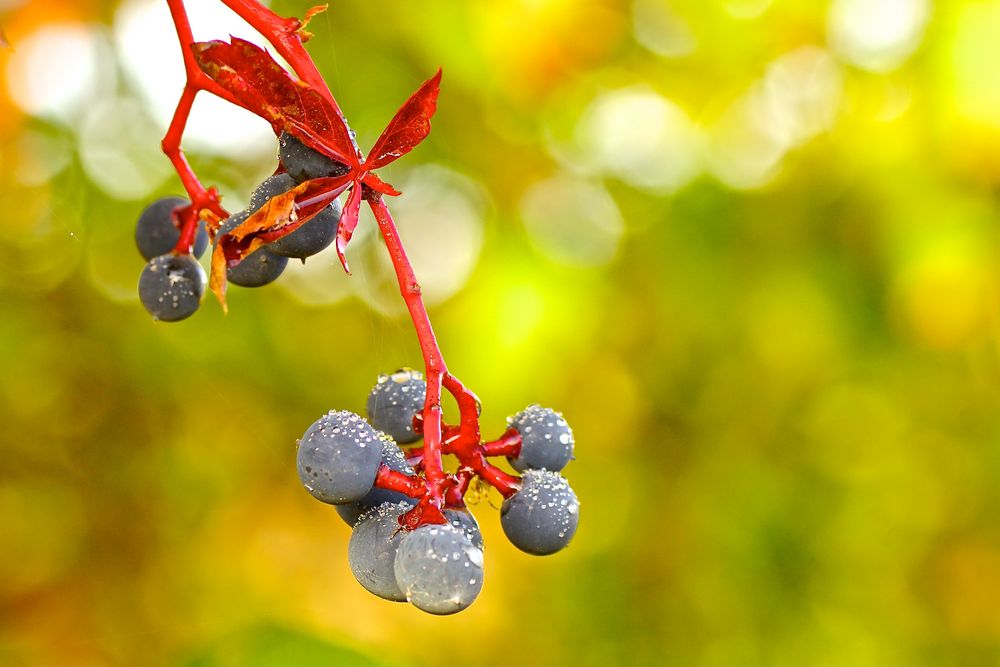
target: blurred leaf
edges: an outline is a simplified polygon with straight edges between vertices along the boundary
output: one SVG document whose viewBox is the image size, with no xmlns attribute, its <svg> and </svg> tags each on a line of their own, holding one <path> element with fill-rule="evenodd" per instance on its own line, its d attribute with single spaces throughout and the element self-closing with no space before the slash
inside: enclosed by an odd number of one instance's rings
<svg viewBox="0 0 1000 667">
<path fill-rule="evenodd" d="M 336 644 L 314 636 L 272 624 L 261 624 L 224 639 L 201 654 L 180 663 L 180 667 L 388 667 L 390 663 L 365 654 L 347 646 Z"/>
</svg>

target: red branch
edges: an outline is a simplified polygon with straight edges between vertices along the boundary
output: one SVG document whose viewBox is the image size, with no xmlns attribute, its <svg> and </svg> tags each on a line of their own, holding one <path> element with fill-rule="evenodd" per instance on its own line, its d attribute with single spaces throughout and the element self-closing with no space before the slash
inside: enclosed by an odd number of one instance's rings
<svg viewBox="0 0 1000 667">
<path fill-rule="evenodd" d="M 464 506 L 464 497 L 472 480 L 476 477 L 476 472 L 471 468 L 463 466 L 454 475 L 455 484 L 448 492 L 445 498 L 448 507 L 459 507 Z"/>
<path fill-rule="evenodd" d="M 427 489 L 421 484 L 417 478 L 391 469 L 385 463 L 381 463 L 374 483 L 374 487 L 395 491 L 414 498 L 422 498 Z"/>
<path fill-rule="evenodd" d="M 441 395 L 443 377 L 448 371 L 437 343 L 435 335 L 421 295 L 421 289 L 400 239 L 394 222 L 381 196 L 372 192 L 368 199 L 388 250 L 397 278 L 400 290 L 414 325 L 424 361 L 427 390 L 423 413 L 424 457 L 424 472 L 432 494 L 437 500 L 441 499 L 441 487 L 444 481 L 441 460 L 442 424 Z"/>
<path fill-rule="evenodd" d="M 520 435 L 515 429 L 510 428 L 497 440 L 483 444 L 484 453 L 488 456 L 497 456 L 516 457 L 520 452 L 522 442 Z"/>
</svg>

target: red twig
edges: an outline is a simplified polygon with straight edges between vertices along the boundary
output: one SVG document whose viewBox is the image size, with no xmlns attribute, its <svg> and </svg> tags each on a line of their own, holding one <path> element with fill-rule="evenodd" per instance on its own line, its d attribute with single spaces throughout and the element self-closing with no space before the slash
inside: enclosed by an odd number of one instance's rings
<svg viewBox="0 0 1000 667">
<path fill-rule="evenodd" d="M 521 445 L 521 436 L 515 429 L 511 428 L 506 431 L 499 439 L 483 444 L 483 449 L 486 456 L 498 456 L 515 457 L 520 453 Z"/>
<path fill-rule="evenodd" d="M 481 404 L 477 396 L 469 390 L 453 375 L 446 373 L 443 379 L 444 386 L 457 401 L 460 412 L 460 431 L 462 439 L 478 442 L 480 438 L 479 416 Z"/>
<path fill-rule="evenodd" d="M 520 478 L 509 474 L 485 461 L 482 466 L 476 469 L 476 473 L 486 482 L 497 489 L 505 498 L 510 498 L 520 487 Z"/>
<path fill-rule="evenodd" d="M 162 150 L 172 163 L 189 197 L 191 204 L 180 211 L 181 234 L 174 251 L 180 254 L 187 254 L 191 252 L 199 221 L 203 215 L 202 211 L 207 211 L 213 221 L 226 217 L 228 213 L 220 206 L 215 188 L 206 189 L 199 181 L 187 161 L 180 144 L 183 133 L 197 92 L 204 90 L 216 95 L 234 104 L 239 104 L 231 95 L 206 76 L 196 65 L 189 48 L 193 40 L 190 24 L 182 0 L 167 0 L 168 5 L 180 44 L 186 75 L 186 83 L 168 129 L 161 143 Z"/>
<path fill-rule="evenodd" d="M 383 462 L 379 468 L 374 484 L 375 487 L 395 491 L 414 498 L 422 498 L 426 491 L 424 485 L 420 483 L 419 479 L 401 472 L 395 471 L 391 469 Z"/>
<path fill-rule="evenodd" d="M 394 222 L 381 196 L 371 190 L 368 197 L 369 204 L 372 209 L 389 253 L 396 275 L 402 297 L 406 304 L 419 341 L 424 362 L 427 390 L 423 415 L 423 433 L 424 437 L 423 456 L 424 471 L 432 496 L 441 501 L 441 488 L 444 478 L 441 460 L 442 426 L 441 394 L 443 377 L 448 371 L 437 343 L 435 335 L 421 295 L 421 289 L 400 239 Z"/>
<path fill-rule="evenodd" d="M 454 476 L 454 486 L 449 489 L 445 496 L 446 506 L 451 507 L 464 507 L 464 497 L 472 480 L 476 477 L 476 472 L 471 468 L 462 465 Z"/>
</svg>

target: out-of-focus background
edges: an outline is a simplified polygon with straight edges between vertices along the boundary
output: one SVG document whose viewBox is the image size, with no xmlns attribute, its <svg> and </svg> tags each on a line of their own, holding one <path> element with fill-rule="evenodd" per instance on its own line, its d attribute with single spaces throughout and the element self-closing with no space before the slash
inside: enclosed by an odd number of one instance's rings
<svg viewBox="0 0 1000 667">
<path fill-rule="evenodd" d="M 374 665 L 976 666 L 1000 664 L 1000 73 L 1000 1 L 795 0 L 508 0 L 476 3 L 337 0 L 312 25 L 311 51 L 366 148 L 404 99 L 440 65 L 445 75 L 431 138 L 382 174 L 406 193 L 392 203 L 451 368 L 483 398 L 485 434 L 499 435 L 507 417 L 532 401 L 562 409 L 577 434 L 577 460 L 565 470 L 582 501 L 580 533 L 567 551 L 544 559 L 522 555 L 504 540 L 492 496 L 474 506 L 487 540 L 487 581 L 477 604 L 455 617 L 439 618 L 369 596 L 353 579 L 346 564 L 347 526 L 299 487 L 294 468 L 295 439 L 328 408 L 360 410 L 375 375 L 421 359 L 370 216 L 349 251 L 353 278 L 326 252 L 259 291 L 231 289 L 228 317 L 209 296 L 196 316 L 180 324 L 154 324 L 137 302 L 135 285 L 143 263 L 133 245 L 134 222 L 146 202 L 181 189 L 158 145 L 183 82 L 178 47 L 161 0 L 0 0 L 0 209 L 0 664 L 20 667 Z M 263 121 L 200 96 L 185 142 L 197 171 L 235 211 L 275 165 L 275 141 Z M 190 0 L 196 38 L 258 37 L 217 1 Z M 310 2 L 274 2 L 280 13 L 302 15 Z"/>
</svg>

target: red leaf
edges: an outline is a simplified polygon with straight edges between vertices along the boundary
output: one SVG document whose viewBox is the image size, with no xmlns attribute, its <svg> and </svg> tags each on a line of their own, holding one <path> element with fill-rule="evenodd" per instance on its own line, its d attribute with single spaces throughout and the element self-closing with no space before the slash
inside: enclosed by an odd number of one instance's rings
<svg viewBox="0 0 1000 667">
<path fill-rule="evenodd" d="M 191 45 L 196 62 L 204 73 L 228 91 L 248 109 L 271 123 L 276 131 L 287 130 L 312 148 L 351 167 L 358 164 L 357 150 L 343 118 L 323 94 L 293 77 L 284 69 L 263 49 L 248 41 L 233 37 L 230 44 L 222 41 L 198 42 Z"/>
<path fill-rule="evenodd" d="M 303 183 L 289 191 L 275 196 L 245 221 L 217 239 L 211 260 L 210 287 L 225 308 L 226 270 L 265 245 L 275 241 L 293 232 L 323 210 L 353 182 L 348 174 L 343 176 L 318 178 Z"/>
<path fill-rule="evenodd" d="M 365 184 L 377 192 L 391 196 L 398 196 L 402 193 L 389 184 L 383 181 L 373 172 L 365 172 L 361 180 Z"/>
<path fill-rule="evenodd" d="M 430 120 L 436 110 L 442 71 L 440 69 L 433 77 L 425 82 L 421 86 L 401 107 L 384 131 L 370 152 L 365 167 L 370 170 L 376 169 L 392 162 L 413 149 L 428 135 L 431 129 Z"/>
<path fill-rule="evenodd" d="M 346 273 L 351 274 L 345 255 L 346 247 L 352 236 L 358 224 L 361 200 L 361 184 L 356 182 L 342 211 L 339 223 L 336 244 L 337 253 Z"/>
</svg>

